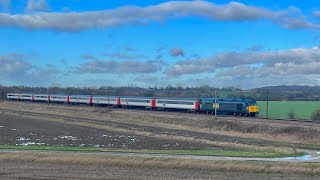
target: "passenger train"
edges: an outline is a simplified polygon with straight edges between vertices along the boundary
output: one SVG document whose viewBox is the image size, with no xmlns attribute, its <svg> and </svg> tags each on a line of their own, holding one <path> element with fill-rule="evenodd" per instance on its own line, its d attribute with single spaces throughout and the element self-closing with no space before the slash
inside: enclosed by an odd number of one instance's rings
<svg viewBox="0 0 320 180">
<path fill-rule="evenodd" d="M 167 98 L 159 97 L 161 98 L 147 97 L 137 97 L 115 96 L 105 96 L 83 95 L 74 95 L 52 94 L 39 94 L 17 93 L 7 93 L 7 99 L 12 100 L 24 101 L 39 102 L 55 103 L 76 104 L 84 104 L 98 106 L 111 106 L 120 108 L 120 107 L 124 108 L 137 107 L 143 108 L 151 110 L 182 110 L 190 112 L 194 112 L 212 114 L 240 115 L 241 116 L 254 116 L 259 113 L 258 105 L 256 101 L 249 99 L 242 100 L 242 99 L 202 98 Z"/>
</svg>

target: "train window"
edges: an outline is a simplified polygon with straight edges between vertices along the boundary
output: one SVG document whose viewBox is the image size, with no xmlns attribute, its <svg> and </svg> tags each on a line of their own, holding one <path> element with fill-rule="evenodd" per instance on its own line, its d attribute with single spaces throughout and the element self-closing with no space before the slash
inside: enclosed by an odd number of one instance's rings
<svg viewBox="0 0 320 180">
<path fill-rule="evenodd" d="M 55 99 L 65 99 L 67 97 L 59 97 L 53 96 L 50 98 Z"/>
<path fill-rule="evenodd" d="M 48 96 L 34 96 L 37 98 L 48 98 Z"/>
<path fill-rule="evenodd" d="M 235 108 L 235 104 L 233 103 L 220 103 L 220 108 L 233 109 Z"/>
<path fill-rule="evenodd" d="M 122 102 L 130 102 L 143 103 L 150 103 L 150 100 L 146 100 L 134 99 L 122 99 Z"/>
<path fill-rule="evenodd" d="M 194 102 L 179 101 L 167 101 L 159 100 L 161 101 L 157 101 L 157 103 L 164 104 L 177 104 L 190 105 L 194 105 Z"/>
</svg>

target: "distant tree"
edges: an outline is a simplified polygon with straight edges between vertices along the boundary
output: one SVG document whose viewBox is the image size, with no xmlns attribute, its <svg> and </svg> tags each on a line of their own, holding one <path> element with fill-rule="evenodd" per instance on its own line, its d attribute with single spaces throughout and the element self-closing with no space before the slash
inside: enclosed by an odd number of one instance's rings
<svg viewBox="0 0 320 180">
<path fill-rule="evenodd" d="M 167 90 L 171 90 L 176 88 L 171 85 L 169 85 L 164 88 Z"/>
<path fill-rule="evenodd" d="M 311 119 L 316 121 L 320 121 L 320 109 L 319 109 L 315 111 L 314 111 L 312 115 Z"/>
<path fill-rule="evenodd" d="M 154 97 L 155 96 L 154 91 L 150 90 L 146 90 L 143 94 L 143 96 L 148 97 Z"/>
<path fill-rule="evenodd" d="M 296 112 L 295 114 L 294 110 L 291 110 L 288 114 L 288 118 L 291 119 L 295 119 L 296 117 Z"/>
</svg>

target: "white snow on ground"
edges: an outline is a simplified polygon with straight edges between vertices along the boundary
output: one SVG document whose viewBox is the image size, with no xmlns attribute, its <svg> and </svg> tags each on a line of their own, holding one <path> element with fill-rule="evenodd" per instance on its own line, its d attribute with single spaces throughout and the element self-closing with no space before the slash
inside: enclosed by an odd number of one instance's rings
<svg viewBox="0 0 320 180">
<path fill-rule="evenodd" d="M 77 137 L 71 136 L 59 136 L 59 138 L 64 139 L 75 141 L 78 140 Z"/>
<path fill-rule="evenodd" d="M 18 137 L 17 140 L 20 141 L 25 141 L 30 140 L 30 138 Z"/>
<path fill-rule="evenodd" d="M 24 146 L 37 145 L 41 145 L 39 146 L 43 145 L 46 145 L 46 143 L 42 143 L 28 142 L 24 142 L 26 143 L 15 144 L 18 146 Z"/>
<path fill-rule="evenodd" d="M 22 146 L 20 145 L 24 146 L 35 145 L 37 144 L 34 142 L 28 142 L 24 143 L 17 144 L 15 145 L 19 145 Z"/>
</svg>

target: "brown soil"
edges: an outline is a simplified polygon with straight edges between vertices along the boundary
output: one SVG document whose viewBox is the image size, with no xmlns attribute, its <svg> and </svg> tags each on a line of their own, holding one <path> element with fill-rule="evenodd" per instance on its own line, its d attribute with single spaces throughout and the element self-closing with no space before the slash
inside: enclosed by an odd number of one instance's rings
<svg viewBox="0 0 320 180">
<path fill-rule="evenodd" d="M 27 145 L 28 143 L 31 145 L 67 146 L 103 147 L 122 149 L 204 149 L 215 148 L 206 144 L 192 143 L 183 141 L 171 140 L 165 140 L 157 138 L 142 136 L 114 131 L 85 127 L 79 125 L 60 123 L 62 122 L 52 122 L 44 120 L 43 121 L 32 118 L 15 115 L 5 114 L 0 114 L 0 145 Z"/>
<path fill-rule="evenodd" d="M 270 125 L 266 123 L 260 123 L 242 122 L 241 119 L 237 120 L 229 120 L 225 118 L 214 120 L 213 117 L 203 116 L 195 116 L 181 113 L 175 114 L 136 110 L 114 109 L 80 106 L 69 106 L 53 104 L 16 102 L 0 102 L 0 143 L 10 145 L 22 144 L 28 143 L 41 145 L 107 147 L 111 148 L 132 149 L 211 149 L 245 148 L 268 149 L 280 148 L 292 151 L 292 144 L 295 148 L 308 149 L 319 149 L 320 144 L 317 137 L 320 135 L 320 131 L 317 127 L 313 128 L 308 126 L 290 125 Z"/>
</svg>

